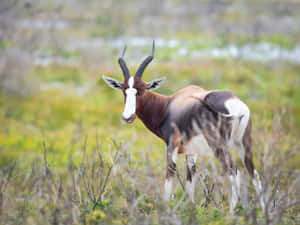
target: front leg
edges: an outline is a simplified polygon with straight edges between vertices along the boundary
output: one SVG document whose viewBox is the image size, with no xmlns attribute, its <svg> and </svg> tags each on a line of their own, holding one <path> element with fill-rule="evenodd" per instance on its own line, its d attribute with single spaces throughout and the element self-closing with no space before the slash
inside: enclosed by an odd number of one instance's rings
<svg viewBox="0 0 300 225">
<path fill-rule="evenodd" d="M 196 178 L 195 180 L 196 167 L 197 155 L 186 155 L 187 174 L 186 189 L 186 191 L 192 203 L 193 202 L 194 204 L 194 193 Z"/>
<path fill-rule="evenodd" d="M 178 147 L 173 148 L 173 144 L 169 144 L 167 147 L 167 167 L 166 171 L 165 190 L 165 200 L 168 201 L 170 200 L 170 197 L 172 193 L 173 182 L 175 173 L 176 173 L 176 164 L 178 152 Z"/>
</svg>

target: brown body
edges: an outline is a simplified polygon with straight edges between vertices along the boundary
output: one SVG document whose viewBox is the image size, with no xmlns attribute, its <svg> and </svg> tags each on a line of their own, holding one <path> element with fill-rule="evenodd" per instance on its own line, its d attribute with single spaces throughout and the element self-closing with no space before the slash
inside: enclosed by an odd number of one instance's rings
<svg viewBox="0 0 300 225">
<path fill-rule="evenodd" d="M 208 91 L 196 86 L 189 86 L 177 92 L 172 96 L 165 96 L 148 91 L 140 98 L 136 112 L 137 115 L 149 130 L 162 139 L 163 139 L 167 146 L 167 172 L 166 174 L 167 180 L 171 180 L 174 176 L 176 169 L 176 163 L 172 158 L 174 154 L 185 154 L 187 157 L 187 182 L 192 183 L 196 172 L 195 165 L 195 161 L 192 157 L 196 155 L 213 155 L 217 158 L 226 174 L 233 177 L 237 177 L 237 168 L 234 162 L 231 158 L 230 149 L 234 144 L 241 152 L 242 158 L 250 176 L 254 179 L 255 175 L 251 148 L 251 119 L 247 120 L 247 124 L 240 139 L 238 133 L 233 133 L 234 125 L 233 121 L 238 124 L 234 126 L 239 126 L 244 116 L 242 115 L 235 117 L 230 115 L 225 103 L 231 100 L 235 100 L 241 102 L 237 96 L 228 91 Z"/>
<path fill-rule="evenodd" d="M 104 80 L 113 88 L 122 90 L 125 101 L 125 108 L 123 114 L 123 120 L 131 124 L 137 115 L 142 121 L 148 129 L 164 141 L 167 147 L 167 167 L 165 187 L 166 199 L 170 198 L 172 187 L 172 182 L 176 169 L 176 160 L 178 154 L 186 154 L 187 168 L 187 183 L 186 191 L 194 202 L 194 191 L 196 166 L 196 157 L 202 154 L 213 154 L 218 160 L 226 173 L 229 177 L 232 183 L 232 198 L 230 206 L 232 212 L 238 200 L 240 183 L 240 175 L 235 164 L 231 158 L 229 148 L 234 147 L 238 150 L 250 176 L 251 176 L 257 192 L 260 192 L 262 189 L 258 174 L 254 168 L 252 157 L 251 144 L 251 123 L 250 112 L 248 108 L 236 95 L 229 91 L 220 91 L 216 90 L 208 91 L 196 86 L 192 85 L 182 89 L 171 96 L 166 96 L 150 91 L 159 87 L 164 79 L 154 80 L 148 83 L 142 80 L 143 71 L 153 58 L 154 54 L 154 41 L 153 44 L 152 55 L 147 57 L 140 66 L 134 77 L 130 75 L 124 60 L 125 48 L 122 55 L 119 59 L 119 63 L 123 72 L 124 80 L 122 83 L 111 78 L 103 76 Z M 264 202 L 261 198 L 262 207 L 264 208 Z"/>
</svg>

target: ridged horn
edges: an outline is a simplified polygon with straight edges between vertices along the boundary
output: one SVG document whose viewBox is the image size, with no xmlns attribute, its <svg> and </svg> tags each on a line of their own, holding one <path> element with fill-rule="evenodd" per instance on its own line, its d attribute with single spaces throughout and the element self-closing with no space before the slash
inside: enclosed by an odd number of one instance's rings
<svg viewBox="0 0 300 225">
<path fill-rule="evenodd" d="M 148 56 L 141 64 L 138 69 L 135 75 L 137 77 L 141 78 L 145 69 L 150 62 L 151 62 L 154 57 L 155 49 L 155 42 L 153 39 L 152 54 L 153 55 Z"/>
<path fill-rule="evenodd" d="M 125 46 L 122 53 L 121 57 L 119 57 L 118 61 L 123 73 L 125 79 L 130 77 L 130 74 L 126 64 L 123 58 L 125 54 L 127 48 L 126 44 Z"/>
</svg>

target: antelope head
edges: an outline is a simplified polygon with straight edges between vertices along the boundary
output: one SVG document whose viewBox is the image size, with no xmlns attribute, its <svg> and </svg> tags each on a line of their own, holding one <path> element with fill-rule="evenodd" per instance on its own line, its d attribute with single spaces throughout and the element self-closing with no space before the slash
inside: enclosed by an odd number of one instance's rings
<svg viewBox="0 0 300 225">
<path fill-rule="evenodd" d="M 155 43 L 153 40 L 152 54 L 149 56 L 142 62 L 134 76 L 131 76 L 123 57 L 124 57 L 126 50 L 126 45 L 121 56 L 118 61 L 123 73 L 124 78 L 123 82 L 121 82 L 109 77 L 103 76 L 104 81 L 111 87 L 115 89 L 120 90 L 123 92 L 125 102 L 125 106 L 124 111 L 122 115 L 123 120 L 127 123 L 131 123 L 135 120 L 136 116 L 136 109 L 142 106 L 142 100 L 145 95 L 146 91 L 157 89 L 166 78 L 157 79 L 153 80 L 148 83 L 142 80 L 142 76 L 144 71 L 147 66 L 152 60 L 154 56 L 155 48 Z"/>
</svg>

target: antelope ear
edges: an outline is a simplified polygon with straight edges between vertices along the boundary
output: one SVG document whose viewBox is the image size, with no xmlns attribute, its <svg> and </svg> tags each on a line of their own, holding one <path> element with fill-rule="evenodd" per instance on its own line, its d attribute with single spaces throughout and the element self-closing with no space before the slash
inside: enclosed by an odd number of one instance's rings
<svg viewBox="0 0 300 225">
<path fill-rule="evenodd" d="M 162 78 L 153 80 L 148 83 L 147 84 L 147 88 L 145 89 L 149 90 L 153 90 L 159 88 L 161 84 L 165 81 L 166 78 L 164 77 Z"/>
<path fill-rule="evenodd" d="M 121 87 L 122 83 L 112 78 L 108 77 L 107 77 L 103 75 L 102 77 L 105 82 L 112 88 L 119 90 L 121 89 Z"/>
</svg>

